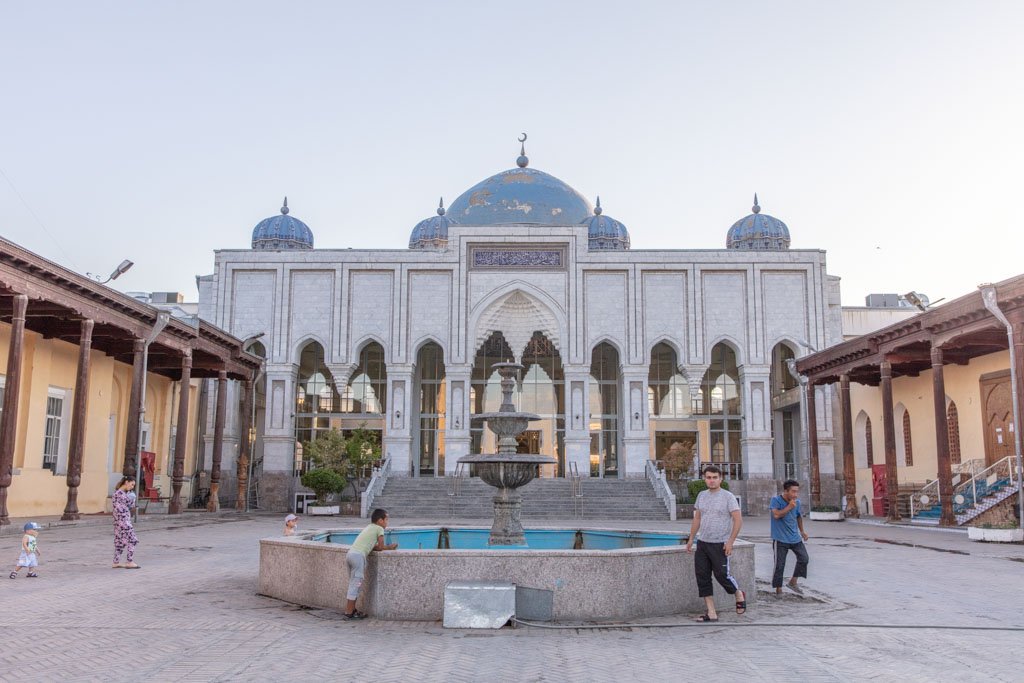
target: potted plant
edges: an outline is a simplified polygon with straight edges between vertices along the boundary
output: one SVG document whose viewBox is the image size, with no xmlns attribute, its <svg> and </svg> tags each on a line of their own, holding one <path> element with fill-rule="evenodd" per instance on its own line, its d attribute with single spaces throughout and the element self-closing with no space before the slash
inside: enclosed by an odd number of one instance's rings
<svg viewBox="0 0 1024 683">
<path fill-rule="evenodd" d="M 1024 541 L 1024 531 L 1017 524 L 1008 522 L 1003 524 L 983 524 L 977 527 L 973 526 L 968 526 L 968 538 L 971 540 L 985 542 L 1018 543 Z"/>
<path fill-rule="evenodd" d="M 313 469 L 302 475 L 301 482 L 304 486 L 313 490 L 317 497 L 316 503 L 306 507 L 307 514 L 316 515 L 334 515 L 339 513 L 339 506 L 330 504 L 328 499 L 332 494 L 339 493 L 346 487 L 346 481 L 341 475 L 331 469 Z"/>
<path fill-rule="evenodd" d="M 835 506 L 830 506 L 820 505 L 811 508 L 810 519 L 816 521 L 844 521 L 845 516 L 842 510 Z"/>
</svg>

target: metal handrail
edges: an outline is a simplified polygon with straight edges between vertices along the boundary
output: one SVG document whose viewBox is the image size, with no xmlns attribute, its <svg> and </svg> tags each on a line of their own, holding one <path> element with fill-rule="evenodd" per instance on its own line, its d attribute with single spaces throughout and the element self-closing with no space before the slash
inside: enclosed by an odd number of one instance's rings
<svg viewBox="0 0 1024 683">
<path fill-rule="evenodd" d="M 653 461 L 647 460 L 645 467 L 645 471 L 647 478 L 653 486 L 656 495 L 662 500 L 666 507 L 671 521 L 676 521 L 677 517 L 676 502 L 676 498 L 669 487 L 665 478 L 664 470 L 659 470 Z"/>
<path fill-rule="evenodd" d="M 374 469 L 371 479 L 365 490 L 361 493 L 360 510 L 360 517 L 367 518 L 372 507 L 373 500 L 380 492 L 384 486 L 390 473 L 392 461 L 390 456 L 387 456 L 379 467 Z"/>
<path fill-rule="evenodd" d="M 582 499 L 583 495 L 582 488 L 582 477 L 580 476 L 578 466 L 576 462 L 569 462 L 567 477 L 570 482 L 570 493 L 573 503 L 573 510 L 574 518 L 579 517 L 582 513 Z"/>
<path fill-rule="evenodd" d="M 975 474 L 967 481 L 962 483 L 954 489 L 954 495 L 970 490 L 972 494 L 972 504 L 976 505 L 978 501 L 978 491 L 979 485 L 983 487 L 983 491 L 987 489 L 991 478 L 1000 474 L 999 470 L 1006 470 L 1009 477 L 1009 483 L 1012 485 L 1016 483 L 1016 469 L 1013 464 L 1016 456 L 1007 456 L 981 471 Z"/>
<path fill-rule="evenodd" d="M 466 476 L 466 468 L 467 464 L 460 462 L 457 465 L 453 473 L 444 475 L 447 481 L 447 495 L 450 497 L 457 497 L 461 496 L 462 481 Z"/>
</svg>

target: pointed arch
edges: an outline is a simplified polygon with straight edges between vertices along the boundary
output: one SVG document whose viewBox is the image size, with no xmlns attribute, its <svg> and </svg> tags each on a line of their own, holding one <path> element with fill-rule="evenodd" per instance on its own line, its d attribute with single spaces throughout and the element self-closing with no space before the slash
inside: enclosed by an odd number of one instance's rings
<svg viewBox="0 0 1024 683">
<path fill-rule="evenodd" d="M 374 343 L 378 344 L 383 351 L 385 360 L 390 361 L 391 357 L 389 344 L 379 335 L 372 333 L 366 333 L 351 345 L 351 352 L 349 355 L 353 370 L 358 363 L 358 359 L 361 354 L 367 345 Z"/>
<path fill-rule="evenodd" d="M 446 360 L 449 358 L 449 350 L 444 342 L 442 342 L 440 338 L 433 334 L 428 333 L 417 339 L 410 347 L 413 349 L 412 358 L 418 358 L 418 355 L 421 349 L 428 344 L 433 343 L 437 345 L 441 350 L 443 355 Z"/>
<path fill-rule="evenodd" d="M 595 339 L 590 342 L 587 357 L 591 357 L 597 347 L 604 343 L 606 343 L 616 350 L 621 365 L 622 359 L 626 357 L 625 350 L 625 345 L 620 342 L 609 335 L 605 334 Z"/>
<path fill-rule="evenodd" d="M 866 411 L 860 410 L 854 421 L 854 445 L 855 467 L 859 469 L 863 469 L 871 467 L 873 463 L 872 461 L 873 449 L 870 441 L 872 437 L 871 430 L 871 421 Z"/>
<path fill-rule="evenodd" d="M 666 333 L 654 338 L 654 340 L 646 347 L 645 363 L 650 364 L 653 351 L 658 344 L 665 344 L 671 348 L 675 353 L 677 361 L 677 365 L 681 366 L 685 364 L 685 350 L 677 339 Z"/>
<path fill-rule="evenodd" d="M 911 421 L 909 412 L 903 403 L 899 401 L 896 405 L 893 412 L 895 425 L 897 433 L 896 435 L 897 465 L 905 467 L 913 465 L 913 455 L 911 425 Z"/>
<path fill-rule="evenodd" d="M 520 354 L 536 330 L 542 332 L 561 352 L 563 341 L 568 339 L 565 311 L 550 295 L 524 280 L 514 280 L 489 292 L 470 311 L 468 328 L 474 355 L 493 331 L 502 331 L 514 353 Z"/>
<path fill-rule="evenodd" d="M 723 344 L 729 347 L 735 355 L 736 359 L 736 363 L 738 367 L 743 365 L 744 361 L 742 353 L 743 344 L 732 336 L 727 334 L 723 334 L 713 339 L 711 343 L 706 348 L 706 352 L 705 359 L 709 358 L 716 345 Z"/>
<path fill-rule="evenodd" d="M 315 342 L 319 344 L 323 350 L 324 359 L 327 363 L 328 344 L 318 335 L 310 333 L 302 336 L 292 347 L 292 350 L 289 356 L 293 364 L 298 365 L 301 361 L 301 355 L 307 345 L 311 342 Z"/>
<path fill-rule="evenodd" d="M 961 464 L 962 460 L 958 411 L 955 401 L 949 399 L 947 409 L 947 428 L 949 444 L 950 463 L 954 465 Z"/>
</svg>

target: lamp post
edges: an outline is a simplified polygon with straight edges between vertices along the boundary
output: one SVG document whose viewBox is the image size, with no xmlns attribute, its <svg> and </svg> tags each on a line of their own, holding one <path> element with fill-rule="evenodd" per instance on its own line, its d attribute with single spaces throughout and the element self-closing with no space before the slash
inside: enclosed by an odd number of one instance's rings
<svg viewBox="0 0 1024 683">
<path fill-rule="evenodd" d="M 144 342 L 140 403 L 139 420 L 137 427 L 139 435 L 136 456 L 136 497 L 138 497 L 140 488 L 140 482 L 142 475 L 142 467 L 141 458 L 143 446 L 141 436 L 145 418 L 145 413 L 148 364 L 148 351 L 150 346 L 160 334 L 170 320 L 171 315 L 169 311 L 160 310 L 157 314 L 156 320 L 152 329 Z M 138 514 L 138 505 L 136 504 L 134 511 L 134 518 L 137 522 Z M 131 265 L 131 261 L 126 261 L 130 266 Z"/>
<path fill-rule="evenodd" d="M 1007 330 L 1011 384 L 1011 397 L 1014 420 L 1013 426 L 1014 430 L 1015 466 L 1017 474 L 1018 502 L 1019 506 L 1019 524 L 1024 530 L 1024 472 L 1022 465 L 1022 444 L 1018 389 L 1019 385 L 1019 379 L 1017 375 L 1016 353 L 1012 325 L 998 305 L 997 293 L 994 284 L 981 284 L 979 288 L 984 306 Z"/>
<path fill-rule="evenodd" d="M 131 260 L 125 259 L 116 267 L 106 279 L 101 279 L 101 276 L 93 275 L 91 272 L 86 274 L 100 284 L 106 284 L 111 281 L 115 280 L 129 270 L 134 264 Z"/>
<path fill-rule="evenodd" d="M 809 440 L 810 436 L 808 426 L 807 403 L 807 387 L 808 379 L 797 371 L 795 357 L 786 361 L 787 369 L 797 382 L 800 388 L 799 401 L 801 421 L 801 436 L 802 446 L 797 471 L 797 479 L 800 483 L 802 492 L 806 491 L 805 495 L 810 496 L 809 447 Z M 804 353 L 802 357 L 818 351 L 808 341 L 797 339 L 796 343 L 806 349 L 809 353 Z"/>
</svg>

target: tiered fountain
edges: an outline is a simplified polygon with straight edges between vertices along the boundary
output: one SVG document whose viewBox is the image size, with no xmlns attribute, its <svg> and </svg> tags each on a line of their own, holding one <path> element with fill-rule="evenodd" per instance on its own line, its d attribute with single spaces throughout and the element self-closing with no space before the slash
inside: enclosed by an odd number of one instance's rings
<svg viewBox="0 0 1024 683">
<path fill-rule="evenodd" d="M 529 422 L 541 419 L 537 414 L 516 411 L 512 399 L 517 373 L 525 367 L 512 361 L 493 365 L 501 377 L 502 402 L 497 412 L 480 414 L 476 417 L 486 421 L 488 427 L 498 438 L 497 453 L 465 456 L 458 461 L 475 465 L 476 472 L 483 482 L 500 490 L 493 500 L 494 508 L 494 518 L 488 542 L 489 547 L 523 548 L 527 546 L 521 520 L 522 495 L 517 491 L 535 478 L 539 465 L 556 463 L 556 459 L 538 454 L 517 454 L 518 444 L 517 437 L 527 429 Z"/>
</svg>

